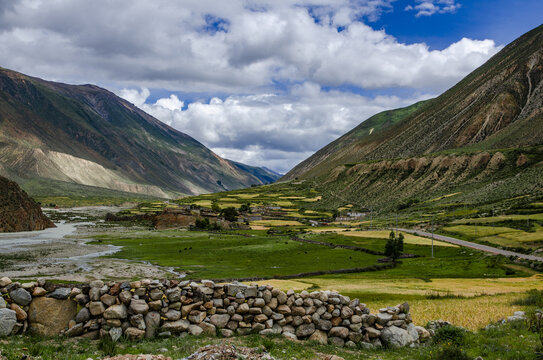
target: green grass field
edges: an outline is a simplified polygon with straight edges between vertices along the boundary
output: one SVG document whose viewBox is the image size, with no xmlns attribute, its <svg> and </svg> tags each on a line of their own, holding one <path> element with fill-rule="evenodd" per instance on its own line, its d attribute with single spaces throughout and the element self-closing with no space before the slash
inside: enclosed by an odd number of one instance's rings
<svg viewBox="0 0 543 360">
<path fill-rule="evenodd" d="M 261 232 L 252 231 L 251 237 L 227 234 L 209 234 L 205 232 L 154 231 L 130 232 L 122 234 L 106 234 L 92 237 L 104 243 L 123 246 L 122 250 L 110 257 L 146 261 L 162 266 L 173 267 L 178 270 L 188 272 L 191 278 L 210 278 L 214 279 L 260 277 L 271 277 L 277 275 L 289 275 L 305 272 L 374 266 L 379 256 L 342 249 L 332 249 L 322 246 L 302 243 L 290 240 L 287 236 L 268 236 Z"/>
</svg>

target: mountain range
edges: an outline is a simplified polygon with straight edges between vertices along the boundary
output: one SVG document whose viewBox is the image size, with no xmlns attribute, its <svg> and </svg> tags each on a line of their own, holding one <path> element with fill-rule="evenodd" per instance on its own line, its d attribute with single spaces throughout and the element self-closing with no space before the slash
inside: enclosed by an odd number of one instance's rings
<svg viewBox="0 0 543 360">
<path fill-rule="evenodd" d="M 543 151 L 541 147 L 543 143 L 543 25 L 520 37 L 439 97 L 418 103 L 405 108 L 383 112 L 368 119 L 346 134 L 323 148 L 288 172 L 281 180 L 309 180 L 322 185 L 334 196 L 328 196 L 328 201 L 339 204 L 345 201 L 359 202 L 371 207 L 389 208 L 401 201 L 417 201 L 421 198 L 447 192 L 459 194 L 459 201 L 480 200 L 494 196 L 512 197 L 529 192 L 535 193 L 543 191 Z"/>
<path fill-rule="evenodd" d="M 263 184 L 274 181 L 280 176 L 267 170 L 233 162 L 220 157 L 195 139 L 170 127 L 107 90 L 94 85 L 70 85 L 47 81 L 0 68 L 0 174 L 15 180 L 22 185 L 47 195 L 57 189 L 80 188 L 87 192 L 97 189 L 114 190 L 122 194 L 135 193 L 164 198 L 228 190 Z"/>
</svg>

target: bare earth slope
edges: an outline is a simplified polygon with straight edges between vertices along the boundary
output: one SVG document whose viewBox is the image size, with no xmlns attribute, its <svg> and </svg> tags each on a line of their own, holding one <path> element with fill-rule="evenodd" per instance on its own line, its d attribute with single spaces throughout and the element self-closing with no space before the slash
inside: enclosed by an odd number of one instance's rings
<svg viewBox="0 0 543 360">
<path fill-rule="evenodd" d="M 193 138 L 168 126 L 108 91 L 93 85 L 76 86 L 46 81 L 0 68 L 0 173 L 15 178 L 40 178 L 163 197 L 178 193 L 194 194 L 240 188 L 265 182 L 254 175 L 221 158 Z"/>
<path fill-rule="evenodd" d="M 41 230 L 55 226 L 42 212 L 40 206 L 35 202 L 14 182 L 0 176 L 0 232 L 9 232 L 26 231 Z"/>
</svg>

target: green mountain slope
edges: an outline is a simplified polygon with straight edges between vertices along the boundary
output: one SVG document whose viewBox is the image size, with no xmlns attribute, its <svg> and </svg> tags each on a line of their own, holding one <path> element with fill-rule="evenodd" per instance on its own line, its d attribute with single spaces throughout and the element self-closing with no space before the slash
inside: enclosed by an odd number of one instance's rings
<svg viewBox="0 0 543 360">
<path fill-rule="evenodd" d="M 46 81 L 0 68 L 0 174 L 15 178 L 28 179 L 40 178 L 135 193 L 164 197 L 174 196 L 181 193 L 194 194 L 240 188 L 268 182 L 268 178 L 262 180 L 252 172 L 246 171 L 227 160 L 221 158 L 193 138 L 168 126 L 108 91 L 93 85 L 74 86 Z"/>
<path fill-rule="evenodd" d="M 363 122 L 353 130 L 323 148 L 291 170 L 282 180 L 306 180 L 324 193 L 322 205 L 337 206 L 351 202 L 357 206 L 391 210 L 406 203 L 424 201 L 436 197 L 454 194 L 454 201 L 458 203 L 486 203 L 529 194 L 543 194 L 543 25 L 517 39 L 441 96 L 400 109 L 383 112 Z"/>
<path fill-rule="evenodd" d="M 381 113 L 369 119 L 347 134 L 325 147 L 290 171 L 283 179 L 306 178 L 324 174 L 336 165 L 373 160 L 404 158 L 458 149 L 473 151 L 538 145 L 543 143 L 543 26 L 540 26 L 511 43 L 481 67 L 477 69 L 452 88 L 437 98 L 405 108 Z"/>
</svg>

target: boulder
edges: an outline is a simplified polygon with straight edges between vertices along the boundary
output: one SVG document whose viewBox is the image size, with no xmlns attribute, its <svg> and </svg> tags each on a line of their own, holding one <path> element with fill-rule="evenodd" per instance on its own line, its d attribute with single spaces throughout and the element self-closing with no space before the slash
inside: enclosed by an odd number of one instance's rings
<svg viewBox="0 0 543 360">
<path fill-rule="evenodd" d="M 14 327 L 17 322 L 16 312 L 10 309 L 5 308 L 1 308 L 0 311 L 0 337 L 7 336 L 9 336 L 13 330 Z"/>
<path fill-rule="evenodd" d="M 22 288 L 18 288 L 13 290 L 9 293 L 10 298 L 17 304 L 22 306 L 26 306 L 30 304 L 32 300 L 32 296 L 29 292 Z"/>
<path fill-rule="evenodd" d="M 105 310 L 105 306 L 102 302 L 98 301 L 91 301 L 89 304 L 89 309 L 90 313 L 94 316 L 97 316 L 103 314 Z"/>
<path fill-rule="evenodd" d="M 78 323 L 84 323 L 90 320 L 91 316 L 90 311 L 86 308 L 82 308 L 77 314 L 75 318 L 75 321 Z"/>
<path fill-rule="evenodd" d="M 413 343 L 414 341 L 412 337 L 407 330 L 402 329 L 395 326 L 391 326 L 382 330 L 381 334 L 381 338 L 385 344 L 389 347 L 394 348 L 398 348 L 407 346 Z"/>
<path fill-rule="evenodd" d="M 327 345 L 328 343 L 328 336 L 326 332 L 320 330 L 316 330 L 309 338 L 310 341 L 315 341 L 323 345 Z"/>
<path fill-rule="evenodd" d="M 311 335 L 315 332 L 315 325 L 312 323 L 308 324 L 303 324 L 299 326 L 296 330 L 295 335 L 299 338 L 307 337 Z"/>
<path fill-rule="evenodd" d="M 194 336 L 198 336 L 202 334 L 203 333 L 203 329 L 199 326 L 195 325 L 190 325 L 187 330 L 189 334 L 193 335 Z"/>
<path fill-rule="evenodd" d="M 410 323 L 407 327 L 407 329 L 406 329 L 409 334 L 413 339 L 413 342 L 417 342 L 419 339 L 419 335 L 415 325 L 412 323 Z"/>
<path fill-rule="evenodd" d="M 339 337 L 344 339 L 348 337 L 349 333 L 349 329 L 344 327 L 334 327 L 329 331 L 329 335 L 333 337 Z"/>
<path fill-rule="evenodd" d="M 117 342 L 120 338 L 122 335 L 122 328 L 118 327 L 113 327 L 108 331 L 109 336 L 113 342 Z"/>
<path fill-rule="evenodd" d="M 149 311 L 149 307 L 145 300 L 140 300 L 132 299 L 130 303 L 130 310 L 135 314 L 145 314 Z"/>
<path fill-rule="evenodd" d="M 210 320 L 211 324 L 212 324 L 218 328 L 224 328 L 230 319 L 230 316 L 227 314 L 215 314 L 210 317 Z"/>
<path fill-rule="evenodd" d="M 14 303 L 13 302 L 10 306 L 11 310 L 15 311 L 16 312 L 16 316 L 18 321 L 21 322 L 25 321 L 27 318 L 27 313 L 18 305 Z"/>
<path fill-rule="evenodd" d="M 145 327 L 146 335 L 145 333 L 145 338 L 150 339 L 154 338 L 158 329 L 160 326 L 160 320 L 161 322 L 160 314 L 157 312 L 150 312 L 145 315 L 144 319 L 146 328 Z"/>
<path fill-rule="evenodd" d="M 71 300 L 61 300 L 45 297 L 40 297 L 34 299 L 30 305 L 28 312 L 28 318 L 30 331 L 37 335 L 46 336 L 53 336 L 57 335 L 67 327 L 69 322 L 74 319 L 77 313 L 77 303 Z"/>
<path fill-rule="evenodd" d="M 57 288 L 51 293 L 46 296 L 54 299 L 63 300 L 68 299 L 72 291 L 70 288 Z"/>
<path fill-rule="evenodd" d="M 127 310 L 126 305 L 123 304 L 119 305 L 114 305 L 107 308 L 102 316 L 106 319 L 126 319 L 128 314 L 127 315 Z"/>
<path fill-rule="evenodd" d="M 132 327 L 130 327 L 125 330 L 125 334 L 129 340 L 142 340 L 145 335 L 145 331 Z"/>
<path fill-rule="evenodd" d="M 183 319 L 182 320 L 172 321 L 165 321 L 161 327 L 161 331 L 168 331 L 174 333 L 186 331 L 189 327 L 191 323 L 187 320 Z"/>
<path fill-rule="evenodd" d="M 1 295 L 0 298 L 0 309 L 6 308 L 7 306 L 5 301 L 3 297 Z"/>
<path fill-rule="evenodd" d="M 0 277 L 0 288 L 6 287 L 6 286 L 11 284 L 12 282 L 10 278 L 6 277 L 2 277 L 1 279 Z"/>
</svg>

